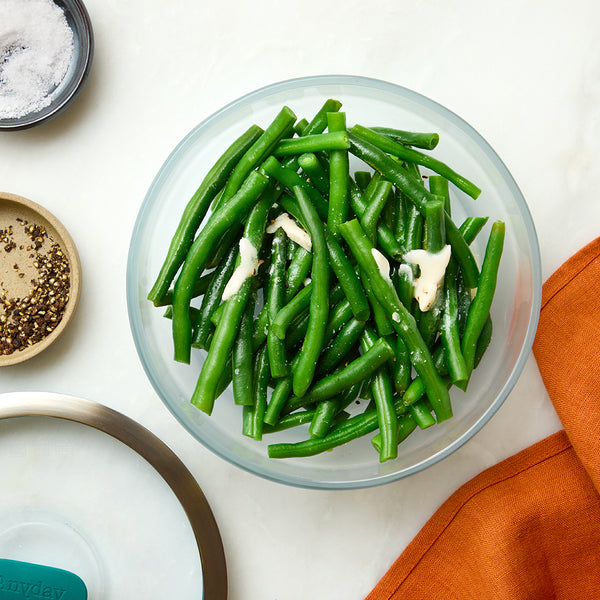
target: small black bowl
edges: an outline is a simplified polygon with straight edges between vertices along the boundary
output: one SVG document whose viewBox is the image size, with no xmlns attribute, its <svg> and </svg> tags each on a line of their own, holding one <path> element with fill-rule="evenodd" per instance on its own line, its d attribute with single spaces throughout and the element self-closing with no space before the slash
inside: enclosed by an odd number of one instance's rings
<svg viewBox="0 0 600 600">
<path fill-rule="evenodd" d="M 50 104 L 42 109 L 17 118 L 7 119 L 0 119 L 0 130 L 19 130 L 29 128 L 47 121 L 61 113 L 74 99 L 78 94 L 90 71 L 94 47 L 92 26 L 88 12 L 81 0 L 54 0 L 55 4 L 63 9 L 66 20 L 73 32 L 73 57 L 68 70 L 63 80 L 52 94 L 52 100 Z"/>
</svg>

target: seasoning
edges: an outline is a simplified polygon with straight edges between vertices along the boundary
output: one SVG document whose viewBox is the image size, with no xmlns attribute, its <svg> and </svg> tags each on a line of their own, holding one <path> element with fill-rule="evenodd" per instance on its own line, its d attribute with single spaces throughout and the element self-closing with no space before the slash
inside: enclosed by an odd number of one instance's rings
<svg viewBox="0 0 600 600">
<path fill-rule="evenodd" d="M 68 259 L 57 242 L 52 240 L 45 227 L 18 219 L 17 227 L 21 226 L 24 236 L 18 244 L 15 238 L 17 234 L 12 225 L 0 231 L 0 240 L 4 246 L 4 252 L 10 252 L 17 247 L 24 252 L 29 264 L 25 265 L 20 261 L 13 264 L 13 270 L 17 273 L 17 277 L 22 278 L 26 272 L 36 274 L 30 281 L 31 288 L 29 293 L 20 297 L 12 297 L 6 288 L 4 281 L 0 281 L 0 354 L 7 355 L 26 348 L 40 341 L 50 334 L 59 324 L 63 316 L 69 299 L 70 285 L 70 268 Z M 5 275 L 10 271 L 6 268 Z"/>
<path fill-rule="evenodd" d="M 18 118 L 41 109 L 49 105 L 52 99 L 52 93 L 65 77 L 73 57 L 73 33 L 61 8 L 50 0 L 0 0 L 0 119 Z"/>
</svg>

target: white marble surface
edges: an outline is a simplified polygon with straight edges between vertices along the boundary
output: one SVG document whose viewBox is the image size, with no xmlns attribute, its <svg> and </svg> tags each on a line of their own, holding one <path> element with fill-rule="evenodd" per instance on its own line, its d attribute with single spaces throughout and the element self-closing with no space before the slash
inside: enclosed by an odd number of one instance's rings
<svg viewBox="0 0 600 600">
<path fill-rule="evenodd" d="M 319 492 L 288 487 L 259 479 L 213 456 L 181 429 L 153 391 L 138 360 L 129 329 L 125 295 L 125 266 L 130 236 L 138 210 L 153 177 L 174 146 L 196 124 L 224 104 L 253 89 L 275 81 L 312 74 L 345 73 L 379 78 L 409 87 L 440 102 L 467 120 L 488 140 L 508 166 L 530 206 L 540 239 L 544 279 L 575 251 L 598 235 L 600 172 L 595 162 L 600 152 L 600 5 L 593 0 L 480 2 L 475 0 L 443 1 L 318 2 L 286 3 L 272 1 L 204 3 L 193 0 L 86 0 L 95 31 L 96 52 L 91 76 L 76 103 L 59 118 L 34 130 L 0 134 L 0 189 L 30 198 L 51 210 L 69 229 L 79 249 L 84 275 L 81 303 L 72 324 L 52 350 L 29 362 L 0 371 L 1 391 L 43 390 L 85 397 L 109 405 L 143 423 L 179 455 L 199 481 L 213 507 L 224 540 L 232 600 L 362 599 L 446 497 L 476 473 L 561 428 L 531 357 L 513 393 L 489 424 L 458 452 L 419 475 L 378 488 L 345 492 Z M 139 585 L 159 579 L 159 570 L 140 561 L 130 570 Z M 104 540 L 126 564 L 118 523 L 103 530 Z M 181 548 L 178 526 L 160 528 L 162 541 Z M 138 539 L 145 548 L 160 542 L 143 527 Z M 122 588 L 110 588 L 109 598 L 136 597 Z M 26 493 L 17 476 L 11 489 L 17 497 Z M 174 598 L 195 597 L 191 585 Z M 176 510 L 175 502 L 165 497 L 165 513 Z M 91 528 L 96 512 L 79 517 Z M 150 588 L 145 597 L 169 597 Z"/>
</svg>

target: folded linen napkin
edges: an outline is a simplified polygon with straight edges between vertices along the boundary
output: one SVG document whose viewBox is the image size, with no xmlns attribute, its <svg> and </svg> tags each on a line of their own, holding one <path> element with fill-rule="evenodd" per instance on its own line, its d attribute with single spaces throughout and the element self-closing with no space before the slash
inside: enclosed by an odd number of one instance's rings
<svg viewBox="0 0 600 600">
<path fill-rule="evenodd" d="M 456 491 L 438 510 L 369 594 L 366 600 L 549 600 L 594 600 L 600 596 L 600 243 L 600 237 L 581 250 L 557 270 L 543 286 L 541 315 L 533 350 L 544 382 L 564 429 L 483 472 Z"/>
</svg>

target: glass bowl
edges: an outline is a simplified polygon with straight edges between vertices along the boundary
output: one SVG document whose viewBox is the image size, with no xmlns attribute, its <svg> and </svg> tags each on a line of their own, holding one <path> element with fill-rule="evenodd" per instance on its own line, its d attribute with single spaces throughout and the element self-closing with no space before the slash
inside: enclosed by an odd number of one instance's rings
<svg viewBox="0 0 600 600">
<path fill-rule="evenodd" d="M 541 303 L 541 267 L 536 233 L 526 202 L 508 170 L 489 144 L 461 118 L 428 98 L 391 83 L 355 76 L 316 76 L 281 82 L 259 89 L 227 105 L 193 129 L 173 151 L 153 181 L 139 213 L 132 236 L 127 271 L 127 301 L 132 332 L 142 364 L 157 393 L 179 422 L 202 444 L 231 463 L 270 480 L 303 487 L 333 489 L 366 487 L 386 483 L 419 471 L 439 461 L 468 441 L 497 411 L 517 381 L 533 343 Z M 298 441 L 308 436 L 305 428 L 266 435 L 261 443 L 241 435 L 241 409 L 233 403 L 230 389 L 217 402 L 210 418 L 189 403 L 205 353 L 195 350 L 191 365 L 174 363 L 170 323 L 146 298 L 163 259 L 184 206 L 220 153 L 253 122 L 266 127 L 284 103 L 309 120 L 328 97 L 342 101 L 350 126 L 355 123 L 388 126 L 406 130 L 439 132 L 441 138 L 434 155 L 474 182 L 484 191 L 475 202 L 452 186 L 453 217 L 459 224 L 466 215 L 485 215 L 506 221 L 507 232 L 497 290 L 492 309 L 494 334 L 490 347 L 473 376 L 467 393 L 452 391 L 454 418 L 426 430 L 417 430 L 400 446 L 398 459 L 381 464 L 367 437 L 311 458 L 276 460 L 267 458 L 267 444 L 282 441 Z M 480 265 L 490 224 L 472 245 Z M 353 168 L 367 168 L 361 162 Z"/>
</svg>

